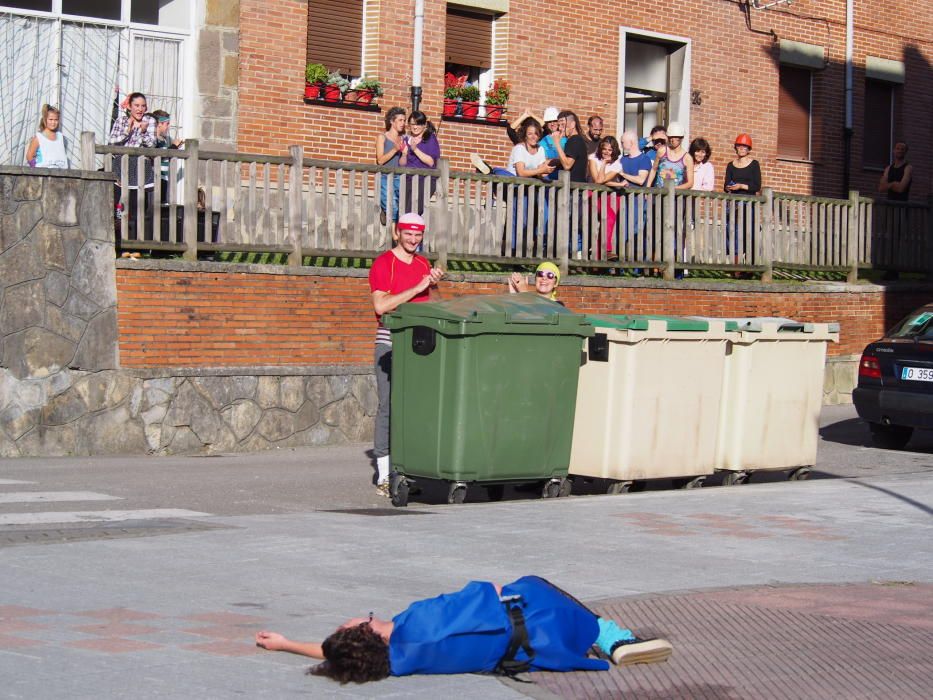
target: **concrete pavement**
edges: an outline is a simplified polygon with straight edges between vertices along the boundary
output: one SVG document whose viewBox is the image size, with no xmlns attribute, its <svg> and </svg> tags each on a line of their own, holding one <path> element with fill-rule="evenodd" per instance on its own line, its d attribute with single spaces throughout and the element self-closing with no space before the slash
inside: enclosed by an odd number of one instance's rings
<svg viewBox="0 0 933 700">
<path fill-rule="evenodd" d="M 827 412 L 817 471 L 826 478 L 796 483 L 775 480 L 689 491 L 653 490 L 639 494 L 465 504 L 416 503 L 408 509 L 392 509 L 359 485 L 371 470 L 360 446 L 206 459 L 17 460 L 0 462 L 0 514 L 21 517 L 21 524 L 0 525 L 0 670 L 5 698 L 59 698 L 292 697 L 459 697 L 464 698 L 587 697 L 828 697 L 813 688 L 833 689 L 816 660 L 808 670 L 786 664 L 797 628 L 828 642 L 809 658 L 859 661 L 867 654 L 884 659 L 863 689 L 890 688 L 889 697 L 917 697 L 911 687 L 931 687 L 933 671 L 899 647 L 881 654 L 883 640 L 906 640 L 926 658 L 933 657 L 933 631 L 923 605 L 933 583 L 933 462 L 928 435 L 919 435 L 913 451 L 898 453 L 868 448 L 850 408 Z M 308 664 L 298 657 L 258 650 L 249 643 L 254 630 L 268 627 L 299 638 L 320 639 L 346 618 L 370 612 L 389 617 L 414 599 L 458 588 L 470 578 L 506 581 L 529 572 L 546 576 L 602 611 L 623 617 L 640 629 L 667 633 L 684 652 L 663 666 L 613 670 L 608 674 L 540 675 L 534 685 L 518 685 L 483 676 L 402 678 L 364 686 L 340 686 L 301 673 Z M 56 526 L 29 524 L 24 514 L 180 509 L 200 515 L 178 518 L 158 515 L 98 524 L 92 516 Z M 70 491 L 101 494 L 88 501 L 19 500 L 9 493 Z M 732 626 L 753 631 L 743 673 L 735 669 Z M 742 600 L 745 625 L 728 614 L 731 600 Z M 777 685 L 773 678 L 813 679 L 821 685 Z M 859 697 L 849 685 L 834 688 L 839 697 Z M 900 673 L 913 677 L 920 686 L 893 683 Z M 770 629 L 782 644 L 758 644 Z"/>
</svg>

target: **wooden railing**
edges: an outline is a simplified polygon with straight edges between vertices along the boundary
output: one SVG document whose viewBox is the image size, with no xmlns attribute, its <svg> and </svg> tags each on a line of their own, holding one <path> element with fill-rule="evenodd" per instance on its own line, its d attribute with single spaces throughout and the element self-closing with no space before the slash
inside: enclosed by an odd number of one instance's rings
<svg viewBox="0 0 933 700">
<path fill-rule="evenodd" d="M 104 170 L 117 174 L 118 244 L 121 248 L 176 251 L 193 260 L 201 253 L 240 251 L 285 253 L 295 266 L 307 255 L 371 256 L 390 247 L 392 224 L 400 211 L 421 211 L 429 225 L 424 251 L 445 266 L 448 259 L 524 263 L 545 259 L 557 260 L 561 267 L 655 269 L 671 280 L 680 268 L 750 271 L 768 282 L 776 269 L 841 272 L 854 282 L 861 267 L 933 273 L 933 218 L 930 205 L 876 202 L 852 192 L 847 200 L 777 193 L 766 187 L 760 196 L 650 188 L 612 188 L 571 182 L 566 170 L 554 181 L 451 172 L 447 160 L 441 158 L 434 170 L 396 168 L 304 158 L 302 147 L 292 146 L 287 157 L 200 151 L 197 140 L 187 140 L 184 149 L 135 149 L 96 145 L 93 133 L 82 134 L 82 166 L 94 170 L 102 160 Z"/>
</svg>

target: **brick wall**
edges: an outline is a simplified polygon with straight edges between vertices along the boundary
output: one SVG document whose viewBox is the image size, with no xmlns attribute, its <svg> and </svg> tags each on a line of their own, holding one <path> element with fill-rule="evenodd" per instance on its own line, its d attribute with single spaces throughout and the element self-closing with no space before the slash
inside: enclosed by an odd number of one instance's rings
<svg viewBox="0 0 933 700">
<path fill-rule="evenodd" d="M 325 271 L 290 274 L 284 267 L 262 272 L 235 272 L 235 266 L 153 262 L 118 263 L 117 275 L 120 354 L 122 367 L 174 367 L 364 365 L 371 363 L 374 323 L 365 272 L 352 271 L 349 275 Z M 731 316 L 779 316 L 814 322 L 836 321 L 841 324 L 841 342 L 828 348 L 831 355 L 854 355 L 909 310 L 930 300 L 930 290 L 905 288 L 904 292 L 886 292 L 882 287 L 810 286 L 794 292 L 785 285 L 743 284 L 741 290 L 734 285 L 681 283 L 665 286 L 655 282 L 607 283 L 615 286 L 596 286 L 571 281 L 561 287 L 561 299 L 573 310 L 583 312 Z M 445 297 L 505 292 L 505 277 L 463 276 L 443 284 Z"/>
<path fill-rule="evenodd" d="M 596 111 L 606 117 L 606 133 L 616 133 L 617 117 L 619 26 L 692 38 L 692 89 L 701 91 L 702 105 L 691 107 L 691 136 L 704 135 L 711 143 L 718 178 L 732 154 L 731 143 L 738 131 L 751 132 L 767 185 L 782 191 L 838 196 L 842 194 L 842 138 L 844 111 L 845 0 L 801 0 L 766 11 L 748 10 L 748 24 L 743 6 L 734 0 L 686 0 L 640 3 L 606 0 L 597 6 L 604 20 L 590 15 L 581 21 L 582 5 L 572 0 L 510 0 L 509 56 L 503 74 L 514 86 L 510 107 L 515 113 L 528 105 L 539 113 L 547 103 L 574 109 L 583 118 Z M 292 143 L 304 144 L 310 156 L 371 162 L 383 115 L 304 104 L 302 98 L 306 45 L 307 0 L 241 0 L 241 42 L 239 151 L 280 154 Z M 900 91 L 901 114 L 895 126 L 896 137 L 909 140 L 915 171 L 914 197 L 921 200 L 931 193 L 931 162 L 933 158 L 933 42 L 933 12 L 928 3 L 896 0 L 884 3 L 856 2 L 854 109 L 855 131 L 852 147 L 851 186 L 863 192 L 874 193 L 880 172 L 862 169 L 864 69 L 866 55 L 905 61 L 908 81 Z M 826 46 L 827 68 L 814 73 L 813 149 L 812 162 L 777 160 L 778 38 Z M 381 0 L 378 76 L 387 86 L 381 105 L 409 104 L 413 0 Z M 440 142 L 454 169 L 468 169 L 468 153 L 481 152 L 493 163 L 505 163 L 510 146 L 501 127 L 442 122 Z M 438 0 L 425 3 L 425 42 L 423 58 L 424 111 L 438 123 L 441 109 L 446 4 Z"/>
</svg>

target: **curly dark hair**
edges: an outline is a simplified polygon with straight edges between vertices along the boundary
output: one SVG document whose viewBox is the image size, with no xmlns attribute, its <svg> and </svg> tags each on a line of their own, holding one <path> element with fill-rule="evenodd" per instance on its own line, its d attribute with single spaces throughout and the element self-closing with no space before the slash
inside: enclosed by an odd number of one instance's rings
<svg viewBox="0 0 933 700">
<path fill-rule="evenodd" d="M 540 124 L 532 118 L 529 117 L 522 122 L 517 132 L 519 143 L 524 143 L 527 136 L 528 131 L 533 129 L 538 132 L 539 141 L 544 135 L 544 131 Z"/>
<path fill-rule="evenodd" d="M 362 624 L 338 630 L 325 639 L 322 645 L 325 661 L 309 669 L 308 674 L 328 677 L 343 684 L 350 682 L 361 683 L 384 679 L 390 675 L 388 644 L 366 622 Z"/>
</svg>

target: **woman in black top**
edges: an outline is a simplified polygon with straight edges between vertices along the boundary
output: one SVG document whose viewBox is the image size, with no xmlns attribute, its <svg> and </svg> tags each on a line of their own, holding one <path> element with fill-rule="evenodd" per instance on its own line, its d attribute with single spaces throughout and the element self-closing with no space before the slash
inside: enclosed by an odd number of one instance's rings
<svg viewBox="0 0 933 700">
<path fill-rule="evenodd" d="M 752 139 L 747 133 L 737 135 L 734 144 L 736 156 L 726 167 L 724 190 L 729 194 L 758 195 L 761 189 L 761 171 L 759 162 L 751 157 Z M 755 232 L 757 225 L 754 215 L 754 209 L 748 210 L 750 203 L 738 201 L 734 203 L 733 226 L 729 225 L 730 207 L 726 213 L 726 253 L 733 254 L 735 263 L 743 262 L 747 264 L 754 263 L 756 244 Z M 744 251 L 742 244 L 744 239 Z"/>
</svg>

